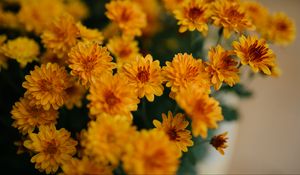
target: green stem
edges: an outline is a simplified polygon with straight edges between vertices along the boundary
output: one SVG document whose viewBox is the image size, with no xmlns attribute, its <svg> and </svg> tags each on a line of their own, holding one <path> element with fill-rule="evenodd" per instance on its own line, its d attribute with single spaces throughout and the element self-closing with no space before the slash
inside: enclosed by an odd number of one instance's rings
<svg viewBox="0 0 300 175">
<path fill-rule="evenodd" d="M 175 107 L 173 111 L 174 116 L 177 112 L 178 112 L 179 108 L 178 104 L 176 102 Z"/>
</svg>

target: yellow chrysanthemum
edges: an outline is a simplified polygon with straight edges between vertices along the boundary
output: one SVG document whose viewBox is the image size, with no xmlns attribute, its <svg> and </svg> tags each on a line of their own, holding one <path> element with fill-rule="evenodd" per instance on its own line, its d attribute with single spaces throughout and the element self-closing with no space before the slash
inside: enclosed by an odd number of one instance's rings
<svg viewBox="0 0 300 175">
<path fill-rule="evenodd" d="M 145 14 L 140 7 L 140 6 L 133 2 L 128 0 L 116 0 L 111 2 L 105 5 L 107 10 L 106 15 L 111 21 L 115 22 L 125 35 L 134 36 L 139 36 L 142 34 L 141 29 L 145 27 L 147 23 L 146 16 Z"/>
<path fill-rule="evenodd" d="M 40 63 L 43 64 L 52 63 L 56 63 L 61 66 L 65 66 L 66 64 L 66 59 L 64 58 L 60 58 L 55 54 L 52 52 L 48 50 L 46 50 L 41 56 Z"/>
<path fill-rule="evenodd" d="M 254 72 L 262 71 L 264 73 L 268 75 L 272 74 L 271 73 L 271 68 L 275 66 L 276 64 L 275 55 L 268 45 L 264 39 L 257 39 L 257 37 L 253 36 L 248 36 L 247 39 L 244 35 L 239 38 L 239 42 L 235 41 L 233 43 L 234 50 L 237 56 L 241 59 L 241 63 L 244 65 L 249 65 Z"/>
<path fill-rule="evenodd" d="M 56 17 L 60 15 L 64 12 L 64 5 L 62 1 L 63 0 L 20 0 L 20 10 L 18 13 L 18 17 L 20 21 L 25 27 L 26 31 L 33 31 L 37 34 L 41 34 L 47 28 L 49 21 L 51 21 Z"/>
<path fill-rule="evenodd" d="M 62 175 L 113 175 L 112 170 L 112 168 L 107 165 L 102 165 L 92 160 L 87 157 L 85 157 L 80 160 L 76 158 L 74 158 L 67 162 L 63 164 L 62 168 L 63 172 Z"/>
<path fill-rule="evenodd" d="M 90 121 L 88 129 L 84 136 L 83 145 L 85 149 L 84 153 L 92 158 L 96 161 L 100 163 L 109 163 L 114 166 L 117 166 L 120 160 L 124 153 L 127 144 L 131 144 L 131 141 L 136 133 L 136 128 L 131 125 L 131 121 L 126 118 L 126 116 L 115 116 L 103 115 L 98 117 L 96 121 Z"/>
<path fill-rule="evenodd" d="M 163 78 L 161 74 L 161 69 L 160 65 L 159 60 L 157 60 L 153 61 L 152 55 L 148 55 L 144 57 L 140 56 L 136 58 L 136 60 L 126 64 L 123 66 L 120 72 L 128 79 L 128 83 L 132 85 L 137 89 L 139 98 L 143 98 L 145 96 L 150 102 L 154 101 L 154 95 L 159 96 L 163 95 L 163 85 L 162 87 Z"/>
<path fill-rule="evenodd" d="M 25 135 L 26 134 L 34 131 L 35 128 L 42 125 L 56 124 L 56 120 L 58 117 L 58 112 L 52 108 L 48 110 L 47 111 L 43 109 L 36 106 L 31 106 L 29 103 L 28 99 L 24 98 L 20 98 L 20 101 L 19 101 L 15 103 L 11 112 L 12 117 L 14 120 L 12 126 L 19 129 L 20 132 Z"/>
<path fill-rule="evenodd" d="M 86 27 L 83 25 L 81 24 L 83 23 L 78 22 L 76 25 L 80 32 L 80 36 L 81 36 L 83 40 L 92 41 L 94 41 L 100 44 L 103 42 L 104 38 L 101 32 L 96 29 L 90 29 Z"/>
<path fill-rule="evenodd" d="M 184 32 L 187 30 L 192 31 L 197 30 L 203 34 L 206 35 L 208 30 L 208 26 L 207 23 L 210 16 L 210 13 L 208 5 L 203 1 L 205 0 L 190 0 L 182 7 L 174 11 L 175 16 L 178 21 L 178 25 L 180 25 L 179 32 Z"/>
<path fill-rule="evenodd" d="M 214 129 L 218 127 L 217 122 L 223 120 L 222 112 L 221 111 L 221 107 L 219 106 L 219 102 L 217 101 L 212 97 L 201 89 L 200 89 L 196 86 L 191 85 L 188 89 L 183 90 L 176 96 L 176 100 L 179 105 L 182 109 L 184 109 L 187 114 L 192 120 L 192 131 L 194 136 L 199 136 L 199 135 L 203 138 L 207 138 L 207 130 L 210 128 Z"/>
<path fill-rule="evenodd" d="M 223 28 L 224 35 L 226 38 L 230 38 L 231 32 L 235 32 L 240 33 L 247 29 L 251 30 L 255 29 L 254 25 L 252 24 L 250 20 L 246 15 L 246 14 L 240 4 L 234 1 L 223 0 L 219 0 L 215 2 L 214 1 L 214 6 L 212 8 L 212 14 L 213 24 L 215 25 Z"/>
<path fill-rule="evenodd" d="M 80 21 L 78 20 L 83 20 L 84 18 L 88 17 L 89 13 L 87 5 L 83 2 L 85 1 L 77 0 L 66 0 L 65 9 L 67 12 L 68 13 L 72 16 L 77 20 Z"/>
<path fill-rule="evenodd" d="M 139 133 L 139 134 L 131 146 L 127 147 L 126 153 L 123 159 L 123 166 L 126 173 L 130 175 L 137 174 L 175 174 L 178 168 L 179 162 L 179 156 L 178 151 L 176 145 L 171 142 L 168 137 L 164 132 L 157 130 L 152 130 L 148 131 L 144 130 Z"/>
<path fill-rule="evenodd" d="M 269 14 L 268 9 L 263 6 L 262 5 L 261 3 L 253 1 L 244 1 L 240 3 L 245 12 L 248 18 L 250 18 L 252 22 L 256 27 L 256 29 L 260 31 L 265 30 L 266 30 L 266 26 L 268 29 L 269 27 L 269 26 L 267 27 L 268 17 L 269 19 Z"/>
<path fill-rule="evenodd" d="M 129 84 L 126 78 L 118 74 L 113 76 L 109 75 L 103 76 L 100 81 L 94 84 L 90 87 L 90 93 L 87 97 L 90 101 L 89 107 L 91 115 L 98 115 L 104 113 L 112 115 L 118 115 L 118 114 L 126 116 L 132 116 L 130 111 L 136 111 L 138 107 L 139 99 L 138 100 L 136 89 Z"/>
<path fill-rule="evenodd" d="M 18 29 L 20 26 L 19 20 L 16 14 L 12 12 L 3 10 L 1 6 L 0 7 L 0 26 L 4 28 L 14 29 Z"/>
<path fill-rule="evenodd" d="M 210 143 L 217 151 L 219 151 L 220 154 L 224 155 L 224 149 L 225 149 L 229 146 L 226 143 L 228 138 L 227 136 L 228 132 L 224 132 L 226 133 L 223 133 L 219 135 L 214 136 L 211 140 Z"/>
<path fill-rule="evenodd" d="M 181 7 L 182 7 L 182 6 L 186 0 L 163 0 L 164 6 L 168 11 L 172 12 L 177 9 Z"/>
<path fill-rule="evenodd" d="M 7 62 L 8 59 L 4 54 L 1 48 L 6 40 L 8 38 L 4 35 L 0 35 L 0 72 L 2 67 L 3 68 L 6 69 L 8 67 Z"/>
<path fill-rule="evenodd" d="M 26 81 L 22 85 L 26 90 L 25 95 L 29 100 L 31 105 L 41 106 L 46 110 L 50 110 L 51 106 L 56 110 L 63 105 L 67 96 L 66 89 L 71 86 L 70 78 L 67 73 L 64 67 L 60 67 L 60 66 L 56 64 L 48 63 L 49 64 L 44 64 L 39 67 L 37 65 L 33 71 L 30 71 L 30 75 L 25 76 Z"/>
<path fill-rule="evenodd" d="M 67 95 L 67 97 L 65 101 L 65 107 L 66 105 L 67 109 L 71 109 L 75 106 L 79 108 L 82 107 L 82 101 L 86 92 L 86 90 L 79 82 L 75 81 L 73 81 L 72 85 L 65 90 Z"/>
<path fill-rule="evenodd" d="M 206 62 L 207 66 L 205 69 L 209 74 L 211 78 L 211 82 L 216 90 L 220 89 L 222 82 L 226 82 L 229 86 L 233 86 L 235 84 L 240 81 L 239 74 L 239 70 L 237 67 L 238 62 L 234 60 L 232 56 L 234 52 L 225 50 L 219 45 L 214 48 L 211 48 L 208 54 L 209 58 L 209 62 Z"/>
<path fill-rule="evenodd" d="M 112 54 L 116 57 L 116 62 L 117 60 L 118 67 L 123 67 L 121 66 L 125 63 L 128 63 L 134 60 L 139 54 L 138 42 L 136 41 L 131 37 L 121 37 L 115 36 L 108 41 L 107 47 Z"/>
<path fill-rule="evenodd" d="M 41 36 L 42 41 L 45 47 L 53 52 L 59 56 L 60 58 L 66 55 L 73 46 L 77 44 L 77 39 L 80 35 L 80 32 L 76 25 L 75 21 L 72 16 L 71 16 L 67 14 L 64 14 L 60 16 L 55 18 L 47 28 L 43 33 Z"/>
<path fill-rule="evenodd" d="M 24 67 L 29 63 L 35 60 L 37 60 L 37 57 L 39 53 L 39 45 L 33 40 L 26 37 L 19 37 L 13 40 L 10 40 L 5 44 L 1 47 L 1 49 L 4 55 L 10 58 L 15 59 L 20 63 L 21 67 Z"/>
<path fill-rule="evenodd" d="M 194 84 L 198 85 L 204 89 L 208 89 L 206 90 L 209 91 L 210 85 L 210 81 L 209 76 L 205 70 L 205 67 L 201 59 L 196 59 L 190 54 L 191 55 L 184 53 L 185 54 L 178 53 L 180 54 L 175 55 L 172 61 L 173 62 L 166 62 L 166 66 L 164 67 L 163 68 L 163 74 L 167 82 L 166 85 L 167 87 L 171 87 L 171 91 L 175 93 L 176 93 L 192 84 Z"/>
<path fill-rule="evenodd" d="M 271 41 L 277 44 L 286 45 L 294 41 L 294 40 L 296 36 L 296 29 L 295 24 L 286 14 L 282 13 L 277 13 L 270 17 L 270 20 L 268 24 L 268 28 L 266 29 L 267 35 L 266 33 L 266 38 Z"/>
<path fill-rule="evenodd" d="M 72 69 L 71 74 L 79 78 L 79 79 L 83 85 L 88 86 L 93 83 L 98 79 L 104 74 L 111 74 L 112 70 L 115 66 L 116 65 L 112 62 L 112 58 L 106 47 L 102 47 L 96 42 L 87 41 L 85 42 L 79 42 L 76 46 L 72 48 L 68 55 L 69 57 L 69 67 Z"/>
<path fill-rule="evenodd" d="M 35 168 L 40 171 L 44 171 L 48 174 L 55 173 L 58 169 L 63 163 L 71 160 L 73 155 L 76 153 L 76 149 L 77 141 L 73 140 L 69 132 L 63 128 L 57 131 L 53 124 L 48 126 L 39 126 L 39 133 L 29 133 L 29 139 L 24 142 L 24 146 L 28 149 L 36 153 L 31 159 L 31 163 L 35 163 Z"/>
<path fill-rule="evenodd" d="M 181 154 L 181 151 L 185 152 L 189 151 L 187 147 L 193 146 L 192 136 L 190 131 L 186 129 L 189 123 L 185 118 L 184 114 L 178 113 L 173 117 L 172 111 L 168 111 L 168 117 L 167 115 L 163 113 L 162 116 L 162 124 L 161 122 L 157 120 L 153 120 L 153 123 L 156 128 L 165 132 L 168 136 L 171 141 L 176 144 L 177 147 Z"/>
</svg>

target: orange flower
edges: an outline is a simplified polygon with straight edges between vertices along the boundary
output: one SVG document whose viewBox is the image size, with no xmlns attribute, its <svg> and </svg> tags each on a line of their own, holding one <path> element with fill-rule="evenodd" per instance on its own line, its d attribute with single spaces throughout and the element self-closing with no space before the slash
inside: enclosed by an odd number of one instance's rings
<svg viewBox="0 0 300 175">
<path fill-rule="evenodd" d="M 227 137 L 228 132 L 224 132 L 226 133 L 223 133 L 219 135 L 214 136 L 211 140 L 210 143 L 214 148 L 220 152 L 220 154 L 224 155 L 224 149 L 228 147 L 228 145 L 226 143 L 228 138 Z"/>
</svg>

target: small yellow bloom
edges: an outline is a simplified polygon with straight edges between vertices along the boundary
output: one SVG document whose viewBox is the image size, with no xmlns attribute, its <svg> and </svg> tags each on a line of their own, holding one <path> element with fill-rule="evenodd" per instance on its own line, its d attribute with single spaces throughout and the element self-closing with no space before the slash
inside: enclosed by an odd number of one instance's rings
<svg viewBox="0 0 300 175">
<path fill-rule="evenodd" d="M 130 175 L 137 174 L 173 174 L 175 175 L 178 168 L 179 162 L 179 156 L 178 151 L 175 145 L 170 141 L 168 137 L 164 132 L 157 130 L 149 130 L 151 131 L 142 130 L 135 139 L 131 146 L 128 146 L 126 153 L 123 158 L 123 166 L 126 173 Z"/>
<path fill-rule="evenodd" d="M 44 110 L 43 108 L 39 108 L 36 106 L 31 106 L 29 103 L 28 99 L 24 98 L 20 98 L 20 101 L 19 101 L 15 103 L 11 112 L 12 117 L 14 120 L 12 126 L 19 129 L 20 132 L 24 135 L 28 133 L 33 132 L 36 127 L 43 125 L 56 124 L 56 120 L 58 117 L 58 112 L 55 110 L 51 108 L 48 110 Z"/>
<path fill-rule="evenodd" d="M 116 1 L 112 1 L 105 6 L 107 10 L 106 15 L 109 19 L 117 24 L 119 28 L 123 31 L 125 35 L 134 36 L 139 36 L 142 34 L 141 29 L 145 27 L 147 23 L 146 15 L 145 14 L 140 7 L 140 6 L 133 2 L 128 0 L 114 0 Z"/>
<path fill-rule="evenodd" d="M 211 82 L 216 90 L 220 89 L 222 82 L 223 82 L 227 83 L 230 87 L 237 83 L 240 79 L 238 74 L 239 70 L 237 67 L 238 62 L 233 59 L 232 56 L 235 52 L 224 50 L 219 44 L 216 48 L 211 48 L 208 54 L 209 58 L 209 60 L 206 64 L 208 66 L 204 69 L 210 74 L 211 80 Z"/>
<path fill-rule="evenodd" d="M 134 60 L 139 54 L 138 42 L 131 37 L 121 37 L 115 36 L 108 41 L 107 47 L 109 50 L 116 58 L 117 63 L 119 67 L 122 67 L 124 63 L 128 63 Z"/>
<path fill-rule="evenodd" d="M 175 16 L 178 21 L 178 25 L 180 25 L 179 32 L 185 32 L 186 30 L 193 31 L 196 29 L 204 35 L 206 35 L 208 31 L 208 25 L 207 25 L 209 17 L 210 17 L 210 13 L 208 5 L 206 4 L 204 0 L 191 0 L 181 7 L 174 11 Z"/>
<path fill-rule="evenodd" d="M 61 66 L 65 66 L 66 64 L 66 60 L 67 62 L 66 58 L 60 58 L 54 53 L 48 50 L 46 50 L 41 56 L 40 63 L 43 64 L 52 63 L 56 63 Z"/>
<path fill-rule="evenodd" d="M 219 151 L 220 154 L 224 155 L 224 149 L 228 147 L 228 145 L 226 143 L 228 138 L 227 137 L 228 132 L 225 132 L 225 133 L 218 135 L 214 136 L 211 140 L 210 143 L 215 149 Z"/>
<path fill-rule="evenodd" d="M 277 44 L 286 45 L 294 41 L 294 40 L 296 36 L 296 29 L 295 24 L 286 14 L 282 13 L 276 13 L 270 17 L 270 20 L 268 24 L 268 29 L 265 31 L 267 32 L 266 37 L 269 40 Z"/>
<path fill-rule="evenodd" d="M 104 74 L 112 74 L 112 70 L 115 66 L 116 65 L 112 62 L 112 58 L 107 50 L 107 48 L 105 47 L 100 46 L 97 42 L 85 41 L 87 42 L 79 42 L 76 46 L 72 48 L 68 55 L 69 57 L 69 66 L 72 70 L 71 71 L 71 75 L 73 75 L 79 78 L 80 82 L 85 86 L 89 86 L 90 84 L 95 83 L 97 79 L 98 79 Z"/>
<path fill-rule="evenodd" d="M 247 39 L 244 35 L 239 38 L 239 42 L 235 41 L 233 43 L 234 50 L 236 55 L 241 59 L 241 63 L 244 65 L 249 65 L 254 72 L 262 71 L 264 73 L 268 75 L 271 75 L 271 68 L 275 66 L 276 64 L 275 56 L 273 52 L 269 47 L 268 45 L 264 39 L 257 39 L 257 37 L 253 36 L 248 36 Z"/>
<path fill-rule="evenodd" d="M 64 163 L 62 167 L 63 172 L 62 175 L 113 175 L 111 166 L 105 165 L 104 165 L 97 163 L 89 158 L 87 157 L 83 157 L 81 160 L 76 158 L 74 158 L 69 161 Z"/>
<path fill-rule="evenodd" d="M 65 7 L 66 12 L 70 14 L 70 15 L 74 17 L 74 19 L 78 20 L 79 21 L 85 19 L 87 16 L 88 18 L 89 13 L 87 5 L 83 2 L 85 1 L 77 0 L 66 0 Z"/>
<path fill-rule="evenodd" d="M 126 118 L 126 116 L 120 116 L 100 115 L 96 121 L 91 121 L 89 124 L 88 129 L 84 136 L 82 143 L 85 149 L 85 154 L 93 158 L 96 162 L 104 164 L 108 163 L 114 166 L 117 166 L 120 160 L 124 153 L 127 144 L 131 144 L 131 141 L 136 133 L 136 128 L 131 125 L 131 121 Z"/>
<path fill-rule="evenodd" d="M 74 80 L 72 84 L 73 85 L 69 87 L 64 91 L 66 91 L 67 97 L 65 101 L 65 104 L 67 109 L 71 109 L 75 106 L 79 108 L 82 107 L 82 101 L 86 92 L 86 89 L 78 82 Z"/>
<path fill-rule="evenodd" d="M 35 60 L 37 60 L 37 57 L 39 53 L 39 45 L 33 40 L 26 37 L 19 37 L 13 40 L 10 40 L 5 44 L 1 47 L 1 49 L 4 55 L 10 58 L 15 59 L 20 63 L 21 67 L 24 67 L 29 63 Z"/>
<path fill-rule="evenodd" d="M 234 1 L 223 0 L 219 0 L 215 2 L 212 8 L 212 16 L 213 24 L 215 25 L 223 28 L 224 36 L 227 38 L 229 38 L 232 32 L 242 33 L 245 30 L 254 30 L 255 28 L 248 17 L 247 18 L 246 14 L 243 9 L 238 2 Z"/>
<path fill-rule="evenodd" d="M 179 105 L 186 113 L 192 120 L 192 131 L 194 136 L 199 136 L 199 135 L 203 138 L 207 138 L 207 132 L 209 128 L 214 129 L 218 127 L 217 121 L 218 122 L 223 120 L 223 116 L 221 111 L 221 107 L 219 106 L 219 102 L 217 101 L 212 97 L 201 89 L 200 90 L 197 86 L 193 86 L 193 85 L 188 88 L 181 91 L 176 97 L 176 101 Z"/>
<path fill-rule="evenodd" d="M 57 131 L 54 125 L 49 126 L 39 126 L 39 133 L 29 133 L 29 139 L 24 142 L 24 146 L 28 149 L 36 153 L 31 159 L 31 163 L 35 163 L 35 168 L 41 171 L 45 171 L 48 174 L 55 173 L 58 169 L 63 163 L 71 160 L 73 155 L 76 153 L 76 148 L 77 142 L 70 137 L 72 135 L 68 131 L 63 128 Z"/>
<path fill-rule="evenodd" d="M 2 50 L 1 48 L 6 40 L 8 38 L 4 35 L 0 35 L 0 72 L 2 67 L 3 68 L 6 69 L 8 67 L 7 62 L 8 58 L 4 55 Z"/>
<path fill-rule="evenodd" d="M 124 77 L 118 74 L 113 76 L 109 75 L 102 76 L 101 80 L 94 84 L 90 87 L 90 94 L 88 94 L 87 99 L 91 101 L 88 106 L 90 110 L 90 114 L 96 116 L 105 113 L 111 115 L 122 115 L 130 117 L 132 116 L 131 111 L 136 111 L 138 107 L 139 99 L 138 100 L 136 89 L 128 83 L 128 80 Z"/>
<path fill-rule="evenodd" d="M 183 89 L 187 88 L 190 84 L 195 84 L 199 86 L 208 91 L 209 91 L 210 85 L 210 81 L 209 76 L 205 70 L 205 66 L 201 59 L 195 59 L 190 53 L 190 55 L 185 53 L 183 54 L 180 53 L 175 55 L 172 61 L 173 62 L 166 62 L 166 66 L 163 67 L 163 74 L 167 82 L 166 85 L 167 87 L 171 87 L 171 92 L 176 93 Z"/>
<path fill-rule="evenodd" d="M 25 82 L 21 85 L 26 89 L 25 96 L 30 100 L 30 105 L 42 106 L 45 110 L 49 110 L 52 106 L 56 110 L 63 105 L 65 101 L 67 96 L 66 89 L 71 86 L 71 80 L 64 67 L 60 67 L 60 66 L 56 64 L 49 63 L 47 64 L 42 64 L 40 67 L 36 66 L 34 70 L 30 71 L 30 75 L 25 75 Z"/>
<path fill-rule="evenodd" d="M 157 96 L 161 96 L 163 93 L 163 85 L 162 87 L 163 78 L 161 74 L 161 69 L 160 65 L 159 60 L 157 60 L 153 61 L 153 59 L 151 55 L 147 55 L 146 57 L 139 56 L 133 61 L 124 65 L 121 70 L 120 73 L 124 75 L 128 80 L 128 83 L 132 85 L 137 89 L 139 98 L 143 98 L 145 96 L 150 102 L 154 101 L 154 95 Z"/>
<path fill-rule="evenodd" d="M 162 124 L 161 122 L 157 120 L 153 120 L 153 123 L 156 128 L 165 132 L 168 136 L 171 141 L 171 142 L 175 143 L 179 151 L 187 152 L 188 150 L 187 146 L 188 147 L 193 146 L 192 136 L 190 131 L 186 129 L 189 123 L 185 118 L 184 114 L 178 113 L 173 117 L 172 111 L 168 111 L 168 117 L 167 115 L 163 113 L 162 116 Z"/>
<path fill-rule="evenodd" d="M 77 39 L 80 35 L 80 32 L 76 25 L 75 21 L 72 16 L 71 16 L 67 14 L 63 14 L 53 20 L 41 36 L 42 41 L 45 47 L 50 50 L 61 58 L 67 55 L 67 54 L 72 47 L 76 45 L 77 41 Z"/>
<path fill-rule="evenodd" d="M 92 41 L 94 41 L 100 44 L 102 44 L 102 43 L 104 39 L 103 34 L 99 31 L 96 29 L 90 29 L 84 26 L 82 23 L 78 22 L 76 25 L 79 30 L 80 34 L 80 36 L 81 36 L 83 40 Z"/>
<path fill-rule="evenodd" d="M 168 11 L 172 12 L 177 9 L 181 7 L 182 7 L 182 6 L 186 0 L 163 0 L 164 6 Z"/>
<path fill-rule="evenodd" d="M 19 21 L 17 14 L 14 13 L 10 11 L 7 11 L 3 10 L 1 6 L 0 7 L 0 26 L 4 28 L 13 29 L 19 29 L 21 27 Z"/>
</svg>

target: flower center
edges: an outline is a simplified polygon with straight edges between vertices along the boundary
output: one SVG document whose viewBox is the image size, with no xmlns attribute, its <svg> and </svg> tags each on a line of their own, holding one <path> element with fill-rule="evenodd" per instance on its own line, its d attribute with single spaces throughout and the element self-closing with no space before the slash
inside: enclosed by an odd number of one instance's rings
<svg viewBox="0 0 300 175">
<path fill-rule="evenodd" d="M 262 61 L 265 57 L 263 56 L 267 54 L 267 48 L 266 48 L 262 45 L 258 46 L 257 40 L 255 43 L 250 46 L 249 51 L 249 60 L 252 61 L 258 61 L 256 62 Z"/>
<path fill-rule="evenodd" d="M 124 48 L 120 50 L 119 55 L 121 58 L 127 57 L 131 54 L 131 50 L 127 48 Z"/>
<path fill-rule="evenodd" d="M 112 106 L 115 105 L 120 102 L 120 99 L 116 97 L 114 93 L 110 91 L 106 93 L 105 97 L 105 101 L 108 105 Z"/>
<path fill-rule="evenodd" d="M 138 71 L 137 78 L 143 83 L 148 82 L 146 81 L 150 81 L 149 80 L 150 75 L 149 70 L 144 67 L 140 68 L 139 66 Z"/>
<path fill-rule="evenodd" d="M 57 146 L 55 142 L 55 141 L 52 140 L 52 141 L 48 143 L 46 150 L 46 152 L 50 154 L 54 154 L 58 151 Z"/>
<path fill-rule="evenodd" d="M 176 140 L 178 137 L 176 130 L 173 128 L 171 130 L 170 128 L 167 132 L 168 136 L 169 136 L 170 140 Z"/>
<path fill-rule="evenodd" d="M 190 19 L 194 20 L 198 18 L 202 15 L 204 11 L 202 9 L 195 7 L 191 7 L 193 8 L 189 9 L 188 16 Z"/>
<path fill-rule="evenodd" d="M 276 26 L 279 31 L 286 31 L 288 27 L 286 24 L 287 23 L 281 22 L 276 25 Z"/>
</svg>

